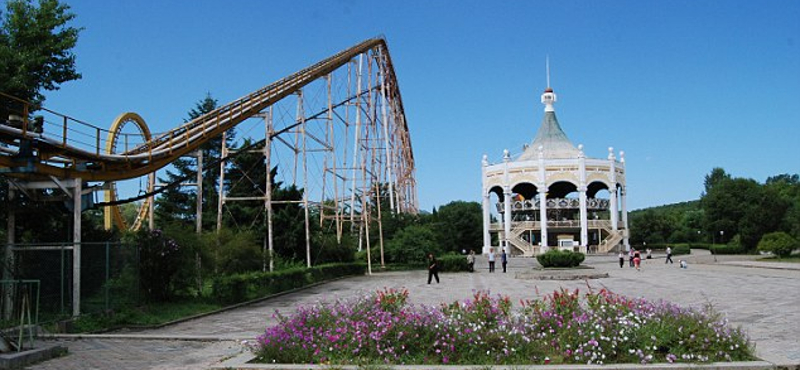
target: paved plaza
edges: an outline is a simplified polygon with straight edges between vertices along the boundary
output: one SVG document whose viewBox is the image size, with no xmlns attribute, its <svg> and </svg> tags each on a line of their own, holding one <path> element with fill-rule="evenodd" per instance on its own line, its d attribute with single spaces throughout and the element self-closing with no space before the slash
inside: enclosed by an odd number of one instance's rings
<svg viewBox="0 0 800 370">
<path fill-rule="evenodd" d="M 685 306 L 698 307 L 710 303 L 734 325 L 743 327 L 756 345 L 757 355 L 764 360 L 788 368 L 800 368 L 800 264 L 754 262 L 750 256 L 720 256 L 715 258 L 704 251 L 696 251 L 689 257 L 674 257 L 675 264 L 665 264 L 662 256 L 644 262 L 642 271 L 619 267 L 616 256 L 590 256 L 585 263 L 599 273 L 608 273 L 608 277 L 588 280 L 541 280 L 531 278 L 535 259 L 510 258 L 508 273 L 489 273 L 485 261 L 479 259 L 476 273 L 440 273 L 441 283 L 428 285 L 426 271 L 387 272 L 343 279 L 282 295 L 253 304 L 158 329 L 93 336 L 58 337 L 48 340 L 44 344 L 60 344 L 69 347 L 69 355 L 28 367 L 33 370 L 108 369 L 120 370 L 137 369 L 196 369 L 213 368 L 245 351 L 244 341 L 252 340 L 268 326 L 277 323 L 271 316 L 275 311 L 290 312 L 299 305 L 309 305 L 319 301 L 345 298 L 386 288 L 408 288 L 412 304 L 437 304 L 470 298 L 477 289 L 510 296 L 513 302 L 537 297 L 537 291 L 544 295 L 560 288 L 588 290 L 606 288 L 617 293 L 654 300 L 662 299 Z M 681 258 L 689 260 L 689 269 L 680 269 L 677 262 Z"/>
</svg>

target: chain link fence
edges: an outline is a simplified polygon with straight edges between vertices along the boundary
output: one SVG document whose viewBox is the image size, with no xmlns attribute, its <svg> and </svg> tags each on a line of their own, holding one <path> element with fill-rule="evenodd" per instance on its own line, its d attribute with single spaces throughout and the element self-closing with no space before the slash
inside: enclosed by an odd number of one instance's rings
<svg viewBox="0 0 800 370">
<path fill-rule="evenodd" d="M 71 317 L 74 299 L 73 284 L 73 243 L 3 245 L 2 264 L 3 274 L 0 283 L 0 315 L 1 329 L 13 327 L 20 325 L 20 319 L 30 312 L 37 323 L 52 322 Z M 81 243 L 80 300 L 80 308 L 81 314 L 108 312 L 136 303 L 139 299 L 139 287 L 138 254 L 136 246 L 120 242 L 102 242 L 98 243 Z"/>
</svg>

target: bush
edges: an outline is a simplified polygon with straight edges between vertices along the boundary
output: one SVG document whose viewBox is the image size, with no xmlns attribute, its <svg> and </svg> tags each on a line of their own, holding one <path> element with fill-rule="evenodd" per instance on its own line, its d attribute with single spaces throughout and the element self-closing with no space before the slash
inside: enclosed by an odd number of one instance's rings
<svg viewBox="0 0 800 370">
<path fill-rule="evenodd" d="M 541 254 L 536 257 L 539 264 L 546 268 L 553 267 L 577 267 L 584 261 L 585 255 L 581 253 L 569 251 L 568 250 L 562 251 L 555 249 L 551 249 L 545 253 Z"/>
<path fill-rule="evenodd" d="M 152 231 L 148 230 L 141 230 L 132 235 L 133 241 L 137 248 L 139 260 L 139 275 L 140 289 L 144 298 L 150 301 L 162 302 L 174 297 L 176 293 L 187 289 L 189 282 L 185 279 L 178 279 L 180 268 L 187 266 L 195 266 L 192 262 L 192 254 L 190 250 L 181 246 L 173 239 L 165 235 L 162 231 L 157 229 Z"/>
<path fill-rule="evenodd" d="M 230 274 L 245 273 L 251 271 L 261 271 L 265 260 L 262 252 L 263 247 L 254 233 L 250 231 L 244 231 L 234 232 L 232 229 L 224 228 L 216 232 L 205 233 L 203 241 L 214 262 L 215 272 L 225 275 Z"/>
<path fill-rule="evenodd" d="M 790 256 L 793 251 L 798 248 L 798 242 L 790 235 L 784 232 L 773 232 L 764 235 L 759 242 L 757 247 L 759 251 L 770 252 L 782 258 Z"/>
<path fill-rule="evenodd" d="M 214 299 L 223 304 L 232 304 L 246 301 L 298 288 L 318 282 L 351 275 L 363 275 L 366 271 L 366 265 L 358 263 L 340 263 L 315 266 L 310 268 L 293 268 L 285 270 L 272 272 L 255 272 L 217 277 L 213 280 L 212 287 Z"/>
<path fill-rule="evenodd" d="M 691 250 L 690 245 L 686 244 L 677 244 L 671 246 L 673 255 L 686 255 L 691 254 Z"/>
<path fill-rule="evenodd" d="M 314 264 L 337 263 L 350 263 L 355 261 L 356 255 L 355 238 L 348 234 L 342 236 L 341 242 L 337 241 L 336 234 L 315 234 L 312 243 L 312 260 Z M 379 248 L 372 248 L 372 254 L 377 254 L 379 259 Z"/>
<path fill-rule="evenodd" d="M 466 256 L 455 254 L 448 254 L 437 259 L 439 263 L 439 271 L 452 272 L 457 272 L 468 271 L 468 266 Z"/>
<path fill-rule="evenodd" d="M 712 245 L 710 249 L 711 252 L 716 255 L 730 255 L 747 254 L 748 252 L 741 245 L 735 244 L 730 244 L 726 245 Z"/>
</svg>

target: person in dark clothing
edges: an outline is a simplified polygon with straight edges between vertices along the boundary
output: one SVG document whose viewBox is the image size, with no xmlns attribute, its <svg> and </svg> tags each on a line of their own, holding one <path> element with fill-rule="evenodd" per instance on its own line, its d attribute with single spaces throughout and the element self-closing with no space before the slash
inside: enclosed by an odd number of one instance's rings
<svg viewBox="0 0 800 370">
<path fill-rule="evenodd" d="M 429 253 L 428 256 L 428 284 L 431 284 L 432 278 L 434 276 L 437 283 L 438 284 L 439 283 L 438 270 L 439 269 L 438 262 L 432 253 Z"/>
<path fill-rule="evenodd" d="M 506 273 L 507 269 L 507 265 L 508 259 L 505 249 L 503 249 L 501 255 L 501 263 L 503 271 L 503 273 Z"/>
</svg>

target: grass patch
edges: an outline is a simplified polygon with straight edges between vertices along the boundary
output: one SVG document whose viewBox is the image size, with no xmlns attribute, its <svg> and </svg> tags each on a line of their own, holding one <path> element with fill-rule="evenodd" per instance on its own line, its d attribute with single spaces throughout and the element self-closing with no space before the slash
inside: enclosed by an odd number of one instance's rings
<svg viewBox="0 0 800 370">
<path fill-rule="evenodd" d="M 74 321 L 73 332 L 84 333 L 105 331 L 125 327 L 131 327 L 154 326 L 163 324 L 183 318 L 214 311 L 222 308 L 220 304 L 200 302 L 171 302 L 167 303 L 156 303 L 145 306 L 123 308 L 117 311 L 108 313 L 99 313 L 83 315 Z"/>
<path fill-rule="evenodd" d="M 769 262 L 777 262 L 796 263 L 800 263 L 800 255 L 792 255 L 794 256 L 786 257 L 782 258 L 775 256 L 766 257 L 758 259 L 758 261 Z"/>
</svg>

